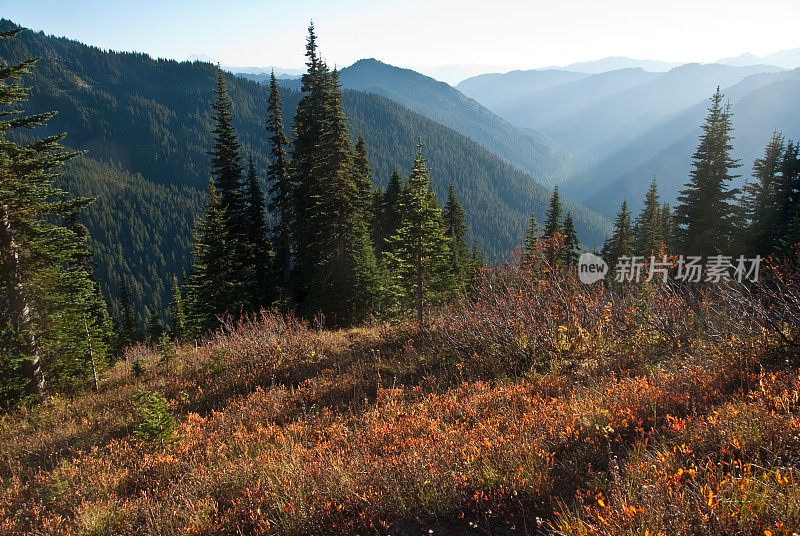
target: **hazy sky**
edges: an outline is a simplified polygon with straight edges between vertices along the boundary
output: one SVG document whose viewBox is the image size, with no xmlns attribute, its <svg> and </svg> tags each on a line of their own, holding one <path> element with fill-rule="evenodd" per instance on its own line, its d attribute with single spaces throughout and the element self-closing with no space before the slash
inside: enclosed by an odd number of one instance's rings
<svg viewBox="0 0 800 536">
<path fill-rule="evenodd" d="M 192 53 L 203 53 L 229 65 L 297 67 L 303 64 L 304 38 L 308 21 L 314 19 L 323 56 L 331 64 L 345 66 L 363 57 L 374 57 L 392 64 L 407 66 L 478 63 L 526 68 L 559 65 L 617 55 L 671 61 L 710 61 L 747 52 L 763 55 L 780 50 L 800 47 L 800 0 L 579 0 L 518 1 L 514 0 L 371 0 L 335 1 L 262 0 L 184 1 L 162 0 L 0 0 L 0 15 L 35 30 L 76 39 L 105 49 L 142 51 L 158 57 L 184 59 Z"/>
</svg>

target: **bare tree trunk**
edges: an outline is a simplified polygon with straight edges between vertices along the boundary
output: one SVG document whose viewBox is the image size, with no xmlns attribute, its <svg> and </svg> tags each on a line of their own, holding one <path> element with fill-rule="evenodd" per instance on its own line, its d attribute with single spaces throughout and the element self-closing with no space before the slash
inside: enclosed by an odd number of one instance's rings
<svg viewBox="0 0 800 536">
<path fill-rule="evenodd" d="M 8 207 L 0 204 L 0 279 L 7 282 L 6 292 L 15 331 L 22 334 L 24 338 L 24 344 L 22 351 L 30 358 L 23 363 L 22 370 L 23 375 L 28 381 L 27 389 L 28 393 L 36 395 L 43 395 L 45 386 L 45 379 L 41 367 L 35 335 L 32 328 L 29 308 L 27 299 L 21 279 L 18 254 L 13 238 L 8 212 Z"/>
</svg>

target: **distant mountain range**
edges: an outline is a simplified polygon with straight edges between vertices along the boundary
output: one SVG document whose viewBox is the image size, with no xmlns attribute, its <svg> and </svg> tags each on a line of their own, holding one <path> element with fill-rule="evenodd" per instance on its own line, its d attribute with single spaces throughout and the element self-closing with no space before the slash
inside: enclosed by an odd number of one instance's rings
<svg viewBox="0 0 800 536">
<path fill-rule="evenodd" d="M 303 69 L 291 68 L 282 68 L 273 66 L 261 67 L 246 67 L 234 66 L 223 63 L 205 54 L 193 54 L 187 57 L 186 61 L 191 62 L 197 61 L 210 63 L 215 65 L 219 65 L 221 69 L 232 73 L 241 74 L 263 74 L 268 76 L 274 71 L 276 78 L 283 79 L 291 79 L 299 77 L 304 71 Z"/>
</svg>

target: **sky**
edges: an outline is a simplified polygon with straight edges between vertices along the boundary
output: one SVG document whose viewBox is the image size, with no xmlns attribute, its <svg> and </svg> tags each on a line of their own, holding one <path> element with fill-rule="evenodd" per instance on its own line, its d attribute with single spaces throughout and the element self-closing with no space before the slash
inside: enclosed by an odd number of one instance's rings
<svg viewBox="0 0 800 536">
<path fill-rule="evenodd" d="M 71 38 L 106 49 L 144 52 L 153 56 L 182 60 L 193 54 L 204 54 L 231 66 L 302 68 L 306 29 L 311 18 L 315 22 L 320 52 L 329 64 L 344 67 L 361 58 L 373 57 L 398 66 L 424 66 L 480 64 L 525 69 L 619 56 L 675 62 L 707 62 L 748 52 L 761 56 L 781 50 L 800 48 L 800 0 L 533 0 L 408 0 L 396 1 L 372 0 L 226 0 L 222 1 L 132 0 L 0 0 L 0 15 L 29 28 Z"/>
</svg>

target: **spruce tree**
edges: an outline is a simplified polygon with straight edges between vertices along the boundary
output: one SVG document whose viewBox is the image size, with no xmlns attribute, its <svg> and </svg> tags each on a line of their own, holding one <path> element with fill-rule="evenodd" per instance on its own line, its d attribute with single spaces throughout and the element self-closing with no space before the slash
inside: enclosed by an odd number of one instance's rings
<svg viewBox="0 0 800 536">
<path fill-rule="evenodd" d="M 581 246 L 575 230 L 572 216 L 570 212 L 568 212 L 564 219 L 563 226 L 564 240 L 563 247 L 560 253 L 560 259 L 564 267 L 571 267 L 577 265 L 579 247 Z"/>
<path fill-rule="evenodd" d="M 521 259 L 524 266 L 530 267 L 534 267 L 539 255 L 539 232 L 535 214 L 531 212 L 529 223 L 524 239 Z"/>
<path fill-rule="evenodd" d="M 186 320 L 181 290 L 178 282 L 177 277 L 173 276 L 173 288 L 172 297 L 170 305 L 170 311 L 172 318 L 171 336 L 175 340 L 179 342 L 183 340 L 186 334 Z"/>
<path fill-rule="evenodd" d="M 800 207 L 800 142 L 794 142 L 790 140 L 787 144 L 782 158 L 780 176 L 777 182 L 777 190 L 776 194 L 777 202 L 773 243 L 774 253 L 783 254 L 792 254 L 798 242 L 797 237 L 797 229 L 800 229 L 795 221 Z"/>
<path fill-rule="evenodd" d="M 773 251 L 776 239 L 775 233 L 777 225 L 777 190 L 782 158 L 785 146 L 783 136 L 775 131 L 767 146 L 763 157 L 755 159 L 753 165 L 753 182 L 749 182 L 745 185 L 742 198 L 742 210 L 746 223 L 743 233 L 743 240 L 747 245 L 747 250 L 750 255 L 768 255 Z"/>
<path fill-rule="evenodd" d="M 711 105 L 702 130 L 699 144 L 692 158 L 692 169 L 689 181 L 679 195 L 675 215 L 679 229 L 681 246 L 684 254 L 706 256 L 728 251 L 734 234 L 737 209 L 733 201 L 739 190 L 729 190 L 728 183 L 738 176 L 731 172 L 741 165 L 731 157 L 732 145 L 732 127 L 730 106 L 722 104 L 723 96 L 718 87 L 711 99 Z"/>
<path fill-rule="evenodd" d="M 627 202 L 623 201 L 620 210 L 617 215 L 614 222 L 614 230 L 612 235 L 605 243 L 602 249 L 601 254 L 604 258 L 610 267 L 615 266 L 620 258 L 624 256 L 633 256 L 635 252 L 635 238 L 631 224 L 631 214 L 627 206 Z"/>
<path fill-rule="evenodd" d="M 187 282 L 187 332 L 192 335 L 199 336 L 218 327 L 220 318 L 226 315 L 238 313 L 239 302 L 236 298 L 240 293 L 237 288 L 236 269 L 232 244 L 228 240 L 227 217 L 213 180 L 208 185 L 208 197 L 204 217 L 196 223 L 193 256 L 194 260 Z"/>
<path fill-rule="evenodd" d="M 244 293 L 250 310 L 255 311 L 268 306 L 274 295 L 273 288 L 273 280 L 271 272 L 271 250 L 265 221 L 263 192 L 260 187 L 251 155 L 249 159 L 247 179 L 247 192 L 245 200 L 245 244 L 247 249 L 245 253 L 245 277 L 243 284 L 246 289 Z"/>
<path fill-rule="evenodd" d="M 212 105 L 214 125 L 214 147 L 209 153 L 211 157 L 211 173 L 219 199 L 220 212 L 224 218 L 224 239 L 230 251 L 233 268 L 231 285 L 222 285 L 237 294 L 226 297 L 229 308 L 227 313 L 238 314 L 243 306 L 248 302 L 247 292 L 248 264 L 252 250 L 248 243 L 245 205 L 243 171 L 239 159 L 240 146 L 232 122 L 232 102 L 229 96 L 222 72 L 218 70 L 214 101 Z"/>
<path fill-rule="evenodd" d="M 153 309 L 149 309 L 148 313 L 147 328 L 147 338 L 152 343 L 158 343 L 161 339 L 164 332 L 164 326 L 157 312 Z"/>
<path fill-rule="evenodd" d="M 121 319 L 119 323 L 120 332 L 118 337 L 119 343 L 121 349 L 141 341 L 143 337 L 142 331 L 135 313 L 132 302 L 132 295 L 125 279 L 123 279 L 120 285 L 119 294 L 119 306 L 121 315 Z"/>
<path fill-rule="evenodd" d="M 555 186 L 552 197 L 551 197 L 548 210 L 545 215 L 543 234 L 543 239 L 547 241 L 552 239 L 557 234 L 563 234 L 563 230 L 561 222 L 563 209 L 558 190 L 558 186 Z"/>
<path fill-rule="evenodd" d="M 373 235 L 377 251 L 381 253 L 387 250 L 387 241 L 389 237 L 394 235 L 399 227 L 401 195 L 404 187 L 403 179 L 400 175 L 398 169 L 394 168 L 385 192 L 383 194 L 380 203 L 380 217 L 377 224 L 373 228 Z"/>
<path fill-rule="evenodd" d="M 362 211 L 364 217 L 367 222 L 371 222 L 373 215 L 371 210 L 372 200 L 372 181 L 371 183 L 372 170 L 369 163 L 366 143 L 362 135 L 359 134 L 355 148 L 353 159 L 353 179 L 356 185 L 357 191 L 357 204 Z"/>
<path fill-rule="evenodd" d="M 277 262 L 282 284 L 285 288 L 291 287 L 291 257 L 292 253 L 291 244 L 291 224 L 293 217 L 293 186 L 290 174 L 290 165 L 287 155 L 288 139 L 284 131 L 282 116 L 282 104 L 280 99 L 279 88 L 273 71 L 270 78 L 270 92 L 269 96 L 267 129 L 269 136 L 271 163 L 268 170 L 268 180 L 271 185 L 269 189 L 271 200 L 268 208 L 272 213 L 277 215 L 278 222 L 277 226 L 273 231 L 273 241 L 275 245 Z"/>
<path fill-rule="evenodd" d="M 316 55 L 316 39 L 312 25 L 309 29 L 307 49 L 308 71 L 303 78 L 304 95 L 298 106 L 295 118 L 295 142 L 293 150 L 294 173 L 297 181 L 295 192 L 295 221 L 296 263 L 301 286 L 302 307 L 309 317 L 321 313 L 335 325 L 349 324 L 365 319 L 378 303 L 379 274 L 363 209 L 359 187 L 354 178 L 354 152 L 348 136 L 347 121 L 343 108 L 341 87 L 336 70 L 330 71 Z"/>
<path fill-rule="evenodd" d="M 389 239 L 390 251 L 386 253 L 388 267 L 394 283 L 393 288 L 401 308 L 409 308 L 416 312 L 417 322 L 422 325 L 424 318 L 424 309 L 427 304 L 439 302 L 445 293 L 451 289 L 452 279 L 448 257 L 450 244 L 442 229 L 442 212 L 430 183 L 428 167 L 422 153 L 422 143 L 420 139 L 417 146 L 417 152 L 408 183 L 408 187 L 404 190 L 400 207 L 400 225 L 398 231 Z"/>
<path fill-rule="evenodd" d="M 658 255 L 664 241 L 664 223 L 662 220 L 664 215 L 663 208 L 659 202 L 659 197 L 656 179 L 654 177 L 646 194 L 642 211 L 637 219 L 636 226 L 636 243 L 635 248 L 637 255 L 648 258 L 652 255 Z"/>
<path fill-rule="evenodd" d="M 444 226 L 444 232 L 450 243 L 450 267 L 458 292 L 463 291 L 466 283 L 466 275 L 469 251 L 466 241 L 466 235 L 467 229 L 465 221 L 465 212 L 455 196 L 454 186 L 450 182 L 448 190 L 448 199 L 445 205 L 443 214 Z"/>
</svg>

